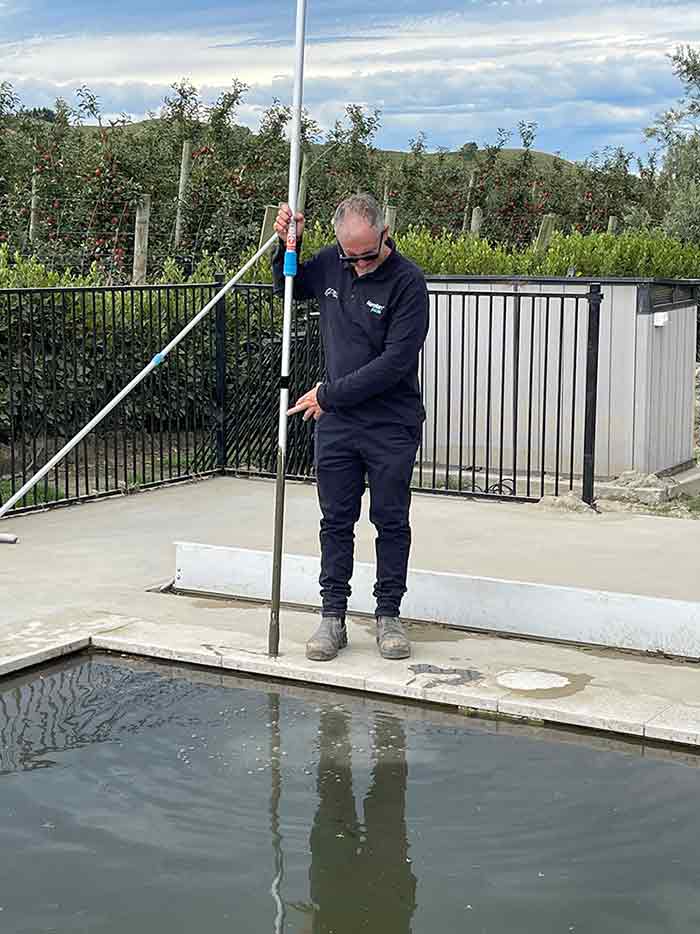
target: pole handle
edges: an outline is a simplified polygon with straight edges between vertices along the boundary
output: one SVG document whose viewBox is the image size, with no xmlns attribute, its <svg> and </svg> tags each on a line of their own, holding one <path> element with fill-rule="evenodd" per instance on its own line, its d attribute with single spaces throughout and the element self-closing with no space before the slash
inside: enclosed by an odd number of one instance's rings
<svg viewBox="0 0 700 934">
<path fill-rule="evenodd" d="M 297 229 L 296 220 L 293 216 L 289 223 L 286 244 L 286 250 L 284 258 L 284 266 L 283 271 L 285 276 L 296 276 L 297 272 Z"/>
</svg>

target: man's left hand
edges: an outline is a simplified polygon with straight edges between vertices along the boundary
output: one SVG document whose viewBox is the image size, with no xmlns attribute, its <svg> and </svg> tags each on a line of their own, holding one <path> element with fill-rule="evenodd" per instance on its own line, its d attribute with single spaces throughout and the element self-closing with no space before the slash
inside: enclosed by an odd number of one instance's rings
<svg viewBox="0 0 700 934">
<path fill-rule="evenodd" d="M 296 404 L 287 411 L 287 415 L 291 416 L 299 413 L 303 413 L 303 420 L 306 421 L 313 417 L 316 422 L 324 414 L 318 402 L 317 395 L 317 390 L 321 384 L 317 383 L 315 387 L 297 399 Z"/>
</svg>

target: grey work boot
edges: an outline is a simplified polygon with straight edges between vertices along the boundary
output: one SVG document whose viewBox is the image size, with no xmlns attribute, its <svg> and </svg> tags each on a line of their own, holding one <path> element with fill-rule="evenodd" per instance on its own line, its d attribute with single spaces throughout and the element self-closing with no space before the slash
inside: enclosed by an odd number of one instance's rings
<svg viewBox="0 0 700 934">
<path fill-rule="evenodd" d="M 315 632 L 308 641 L 306 647 L 306 655 L 309 660 L 328 661 L 336 657 L 339 650 L 347 646 L 347 632 L 344 620 L 339 617 L 331 616 L 324 616 Z"/>
<path fill-rule="evenodd" d="M 410 657 L 411 652 L 409 640 L 405 632 L 403 625 L 398 617 L 378 616 L 377 621 L 377 632 L 376 639 L 381 657 L 388 659 L 402 659 Z"/>
</svg>

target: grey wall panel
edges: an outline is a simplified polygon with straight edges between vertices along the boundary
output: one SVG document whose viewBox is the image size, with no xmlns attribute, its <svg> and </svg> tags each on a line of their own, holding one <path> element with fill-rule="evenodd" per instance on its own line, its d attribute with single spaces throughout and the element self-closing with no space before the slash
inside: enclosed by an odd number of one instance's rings
<svg viewBox="0 0 700 934">
<path fill-rule="evenodd" d="M 652 319 L 650 315 L 638 315 L 636 322 L 636 345 L 634 383 L 635 387 L 633 416 L 634 422 L 634 455 L 632 463 L 628 469 L 634 469 L 644 473 L 650 473 L 649 441 L 651 428 L 651 397 L 650 388 L 652 332 Z"/>
<path fill-rule="evenodd" d="M 608 402 L 608 464 L 600 471 L 601 475 L 616 476 L 630 468 L 634 458 L 634 415 L 636 326 L 637 308 L 637 287 L 605 284 L 602 290 L 610 295 L 603 317 L 609 327 L 610 341 L 606 348 L 606 366 L 609 389 Z"/>
<path fill-rule="evenodd" d="M 693 458 L 693 430 L 696 308 L 692 306 L 687 309 L 674 310 L 663 325 L 655 327 L 653 316 L 650 316 L 649 335 L 649 397 L 648 472 L 655 472 L 670 469 Z"/>
</svg>

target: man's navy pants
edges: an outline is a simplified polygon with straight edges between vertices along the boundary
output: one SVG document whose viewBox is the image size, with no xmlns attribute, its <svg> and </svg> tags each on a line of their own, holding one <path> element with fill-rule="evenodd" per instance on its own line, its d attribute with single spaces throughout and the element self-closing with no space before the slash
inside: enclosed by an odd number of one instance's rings
<svg viewBox="0 0 700 934">
<path fill-rule="evenodd" d="M 377 576 L 374 592 L 377 616 L 399 616 L 401 600 L 406 591 L 406 578 L 411 539 L 409 520 L 411 480 L 422 428 L 397 424 L 384 424 L 369 428 L 327 412 L 317 423 L 315 434 L 316 478 L 322 516 L 320 533 L 321 555 L 321 572 L 320 579 L 323 616 L 345 616 L 353 569 L 354 547 L 354 527 L 361 514 L 361 503 L 366 481 L 370 492 L 370 519 L 377 529 L 376 548 Z"/>
</svg>

